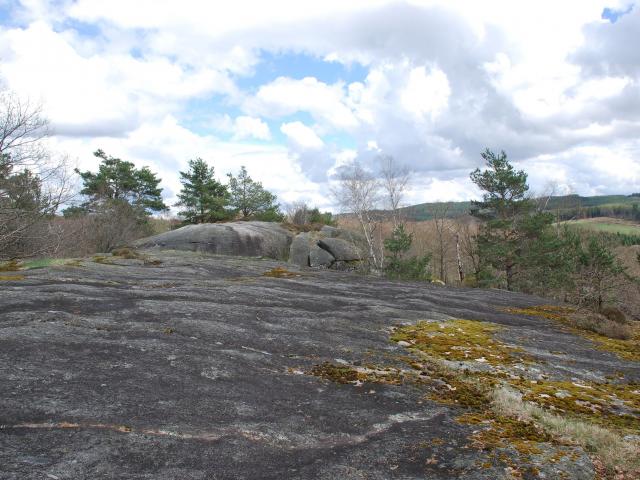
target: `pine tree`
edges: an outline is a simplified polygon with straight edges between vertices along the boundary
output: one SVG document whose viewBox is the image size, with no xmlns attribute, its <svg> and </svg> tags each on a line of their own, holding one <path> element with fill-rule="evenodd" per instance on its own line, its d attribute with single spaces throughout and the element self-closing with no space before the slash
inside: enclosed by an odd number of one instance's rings
<svg viewBox="0 0 640 480">
<path fill-rule="evenodd" d="M 214 222 L 228 218 L 229 213 L 225 208 L 229 200 L 229 196 L 226 186 L 216 180 L 214 176 L 214 168 L 208 166 L 206 162 L 200 158 L 189 161 L 189 171 L 180 173 L 180 180 L 183 188 L 178 196 L 179 200 L 176 206 L 183 207 L 179 213 L 186 223 L 203 223 Z"/>
<path fill-rule="evenodd" d="M 125 203 L 130 205 L 142 216 L 146 216 L 151 212 L 160 212 L 168 208 L 163 202 L 161 194 L 163 189 L 158 186 L 161 180 L 147 167 L 136 169 L 134 164 L 108 155 L 100 149 L 93 154 L 101 160 L 97 174 L 90 171 L 81 172 L 77 169 L 75 170 L 83 180 L 84 185 L 80 193 L 90 198 L 83 204 L 83 208 L 89 212 L 102 209 L 110 203 Z"/>
<path fill-rule="evenodd" d="M 503 275 L 507 290 L 513 290 L 520 270 L 527 262 L 524 258 L 527 252 L 526 243 L 534 243 L 539 235 L 553 222 L 552 216 L 533 211 L 534 205 L 526 196 L 528 189 L 526 173 L 522 170 L 516 171 L 509 162 L 504 150 L 498 155 L 487 149 L 481 155 L 488 167 L 483 171 L 477 169 L 470 174 L 471 180 L 484 191 L 483 200 L 472 202 L 471 214 L 484 221 L 477 237 L 478 248 L 480 259 L 484 266 L 480 283 L 492 283 L 496 280 L 491 273 L 492 269 Z"/>
<path fill-rule="evenodd" d="M 279 210 L 279 206 L 276 202 L 276 196 L 265 189 L 260 182 L 254 181 L 248 174 L 246 169 L 243 165 L 237 177 L 228 173 L 229 181 L 228 185 L 230 196 L 230 205 L 236 212 L 240 214 L 243 220 L 254 219 L 269 221 L 281 221 L 283 217 Z"/>
</svg>

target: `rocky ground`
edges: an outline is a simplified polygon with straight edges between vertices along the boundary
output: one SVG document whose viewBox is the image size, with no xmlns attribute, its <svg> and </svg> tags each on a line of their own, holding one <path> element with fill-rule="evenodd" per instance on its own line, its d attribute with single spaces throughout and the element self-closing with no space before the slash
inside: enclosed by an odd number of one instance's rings
<svg viewBox="0 0 640 480">
<path fill-rule="evenodd" d="M 148 252 L 144 258 L 98 257 L 55 267 L 3 274 L 0 281 L 0 478 L 5 479 L 284 479 L 402 479 L 593 478 L 597 467 L 583 448 L 544 437 L 528 439 L 539 447 L 527 450 L 507 444 L 479 444 L 477 435 L 490 427 L 488 422 L 461 421 L 480 407 L 434 395 L 442 385 L 456 389 L 424 362 L 409 332 L 393 328 L 424 320 L 444 323 L 459 318 L 496 323 L 494 348 L 511 348 L 527 358 L 513 360 L 502 374 L 526 382 L 544 378 L 587 386 L 612 381 L 628 386 L 640 381 L 640 364 L 595 347 L 593 341 L 570 332 L 558 322 L 539 316 L 514 313 L 546 302 L 538 298 L 513 293 L 397 283 L 331 271 L 296 270 L 277 261 L 204 255 L 190 252 Z M 494 364 L 474 357 L 471 349 L 469 363 L 454 355 L 448 367 Z M 632 425 L 638 414 L 630 402 L 619 402 Z"/>
</svg>

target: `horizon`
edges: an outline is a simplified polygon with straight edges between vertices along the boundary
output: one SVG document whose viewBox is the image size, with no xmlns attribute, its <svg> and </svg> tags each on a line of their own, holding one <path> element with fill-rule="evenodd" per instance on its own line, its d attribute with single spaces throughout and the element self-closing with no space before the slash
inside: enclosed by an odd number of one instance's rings
<svg viewBox="0 0 640 480">
<path fill-rule="evenodd" d="M 331 178 L 339 167 L 355 159 L 371 169 L 380 155 L 389 155 L 412 170 L 413 178 L 404 203 L 408 205 L 440 201 L 467 201 L 480 197 L 468 174 L 483 163 L 480 154 L 485 148 L 506 152 L 514 166 L 527 172 L 532 191 L 540 194 L 554 184 L 558 193 L 588 196 L 637 193 L 640 189 L 640 59 L 636 45 L 640 43 L 640 2 L 627 0 L 517 3 L 456 1 L 279 2 L 276 6 L 243 1 L 217 9 L 206 2 L 124 2 L 21 0 L 4 0 L 0 2 L 0 81 L 6 88 L 43 105 L 43 114 L 52 121 L 51 150 L 68 154 L 81 170 L 97 170 L 93 151 L 101 147 L 107 154 L 150 167 L 162 180 L 164 202 L 172 205 L 180 188 L 178 174 L 192 158 L 201 157 L 214 167 L 219 180 L 245 165 L 251 176 L 277 195 L 282 205 L 302 200 L 323 210 L 338 211 L 329 193 Z"/>
</svg>

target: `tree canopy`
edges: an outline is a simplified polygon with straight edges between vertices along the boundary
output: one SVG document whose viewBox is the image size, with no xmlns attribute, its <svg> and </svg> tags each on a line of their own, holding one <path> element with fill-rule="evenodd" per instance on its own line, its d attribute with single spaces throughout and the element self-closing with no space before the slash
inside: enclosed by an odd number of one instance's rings
<svg viewBox="0 0 640 480">
<path fill-rule="evenodd" d="M 81 172 L 77 168 L 75 172 L 83 179 L 83 187 L 80 193 L 90 198 L 82 205 L 87 211 L 91 211 L 110 202 L 126 202 L 143 214 L 168 210 L 161 197 L 162 189 L 158 186 L 161 180 L 146 166 L 139 169 L 131 162 L 122 160 L 108 155 L 100 149 L 94 152 L 94 156 L 101 160 L 97 174 L 90 171 Z"/>
<path fill-rule="evenodd" d="M 282 215 L 279 211 L 279 206 L 276 202 L 277 197 L 265 189 L 260 182 L 254 181 L 249 175 L 245 167 L 242 166 L 238 175 L 228 174 L 229 181 L 228 186 L 230 195 L 229 200 L 230 207 L 240 214 L 243 220 L 252 219 L 269 221 L 282 220 Z"/>
<path fill-rule="evenodd" d="M 226 186 L 216 180 L 214 174 L 214 168 L 209 166 L 201 157 L 189 161 L 189 171 L 180 173 L 181 191 L 178 196 L 179 202 L 175 205 L 182 208 L 179 214 L 188 223 L 203 223 L 219 221 L 229 217 L 229 213 L 225 208 L 229 200 L 229 194 Z"/>
</svg>

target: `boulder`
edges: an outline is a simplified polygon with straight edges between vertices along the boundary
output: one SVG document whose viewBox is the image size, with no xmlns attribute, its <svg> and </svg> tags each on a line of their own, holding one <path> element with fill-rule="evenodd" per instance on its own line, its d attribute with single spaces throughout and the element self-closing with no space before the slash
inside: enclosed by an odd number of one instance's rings
<svg viewBox="0 0 640 480">
<path fill-rule="evenodd" d="M 311 245 L 309 253 L 309 266 L 313 268 L 329 268 L 334 263 L 335 259 L 333 255 L 327 251 L 321 248 L 317 245 Z"/>
<path fill-rule="evenodd" d="M 293 234 L 284 228 L 279 223 L 269 222 L 247 221 L 190 225 L 154 236 L 141 239 L 132 244 L 137 248 L 153 248 L 197 251 L 216 254 L 234 256 L 267 257 L 275 259 L 284 260 L 288 258 Z"/>
<path fill-rule="evenodd" d="M 312 239 L 310 234 L 305 232 L 306 233 L 301 233 L 294 237 L 290 247 L 289 262 L 302 267 L 309 266 L 310 252 L 312 244 Z"/>
<path fill-rule="evenodd" d="M 320 233 L 321 236 L 327 238 L 338 238 L 349 242 L 358 244 L 364 242 L 364 239 L 362 235 L 352 231 L 340 228 L 325 225 L 321 228 Z"/>
<path fill-rule="evenodd" d="M 321 234 L 327 237 L 333 238 L 338 237 L 340 233 L 340 229 L 328 225 L 324 225 L 320 230 Z"/>
<path fill-rule="evenodd" d="M 356 246 L 349 242 L 338 238 L 323 238 L 318 241 L 318 246 L 327 251 L 338 261 L 347 261 L 360 260 L 361 256 Z"/>
</svg>

